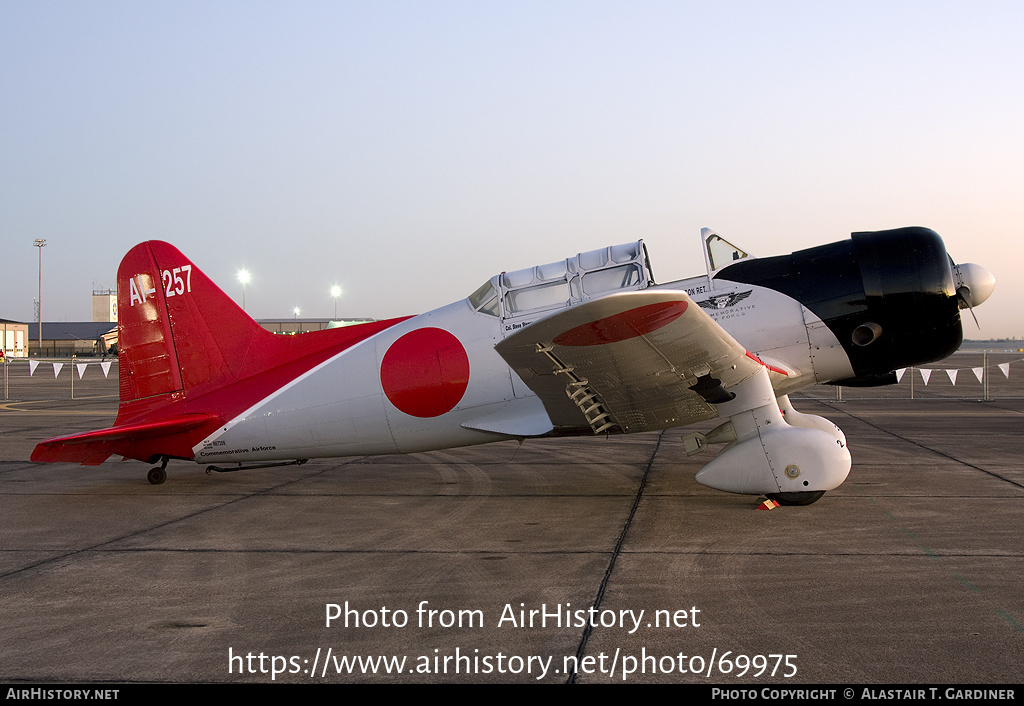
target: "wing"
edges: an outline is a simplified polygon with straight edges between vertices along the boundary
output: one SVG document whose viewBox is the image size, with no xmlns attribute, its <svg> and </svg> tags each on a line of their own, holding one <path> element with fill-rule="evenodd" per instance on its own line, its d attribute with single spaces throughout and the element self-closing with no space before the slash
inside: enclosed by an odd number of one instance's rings
<svg viewBox="0 0 1024 706">
<path fill-rule="evenodd" d="M 646 290 L 614 294 L 565 309 L 538 321 L 502 340 L 495 349 L 542 401 L 555 428 L 592 428 L 595 433 L 616 430 L 630 433 L 680 426 L 719 416 L 713 405 L 733 399 L 730 388 L 757 374 L 762 365 L 682 291 Z"/>
</svg>

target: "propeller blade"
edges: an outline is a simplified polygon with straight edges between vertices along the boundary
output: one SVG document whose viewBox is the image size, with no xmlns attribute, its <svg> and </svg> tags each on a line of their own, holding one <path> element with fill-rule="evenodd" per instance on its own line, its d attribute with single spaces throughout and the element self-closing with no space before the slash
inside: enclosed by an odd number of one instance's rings
<svg viewBox="0 0 1024 706">
<path fill-rule="evenodd" d="M 962 303 L 959 309 L 967 308 L 970 312 L 975 322 L 978 329 L 980 330 L 980 324 L 974 311 L 974 308 L 963 291 L 963 287 L 957 289 L 957 296 Z"/>
</svg>

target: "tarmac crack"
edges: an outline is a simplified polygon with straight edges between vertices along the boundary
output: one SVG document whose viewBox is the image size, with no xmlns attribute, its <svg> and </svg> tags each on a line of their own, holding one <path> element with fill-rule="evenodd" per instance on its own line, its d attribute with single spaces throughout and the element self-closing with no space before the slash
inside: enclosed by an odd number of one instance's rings
<svg viewBox="0 0 1024 706">
<path fill-rule="evenodd" d="M 608 584 L 615 566 L 616 560 L 622 552 L 624 541 L 632 522 L 643 494 L 654 460 L 660 448 L 666 429 L 658 435 L 657 441 L 649 459 L 640 482 L 628 515 L 620 532 L 594 601 L 591 607 L 591 611 L 599 611 Z M 587 625 L 584 629 L 576 653 L 576 665 L 580 664 L 585 655 L 587 644 L 592 633 L 592 625 L 589 620 Z M 566 681 L 567 684 L 575 684 L 579 673 L 575 669 L 568 677 Z"/>
<path fill-rule="evenodd" d="M 82 550 L 108 554 L 177 553 L 194 555 L 201 554 L 229 554 L 344 555 L 399 555 L 480 556 L 486 558 L 504 558 L 495 556 L 500 550 L 484 549 L 358 549 L 354 548 L 330 549 L 279 547 L 233 549 L 160 547 L 133 547 L 122 549 L 118 548 L 100 549 L 91 548 Z M 622 553 L 634 556 L 662 555 L 669 556 L 798 557 L 864 557 L 868 558 L 887 557 L 916 557 L 919 553 L 919 549 L 904 551 L 824 552 L 800 551 L 650 550 L 633 550 Z M 515 551 L 502 548 L 499 554 L 513 556 L 554 556 L 609 555 L 609 551 L 580 549 L 566 550 L 531 550 Z M 1015 559 L 1024 558 L 1024 553 L 978 553 L 967 551 L 939 550 L 931 553 L 933 557 L 983 559 Z M 39 553 L 47 550 L 35 549 L 30 550 L 19 549 L 15 550 L 0 550 L 0 554 L 24 554 Z"/>
<path fill-rule="evenodd" d="M 989 470 L 963 460 L 910 438 L 873 423 L 846 410 L 837 408 L 818 400 L 813 400 L 818 404 L 857 420 L 870 427 L 935 454 L 981 472 L 1019 488 L 1024 489 L 1024 484 L 1020 483 Z"/>
<path fill-rule="evenodd" d="M 268 488 L 235 497 L 225 502 L 215 505 L 144 528 L 132 531 L 87 547 L 83 547 L 41 560 L 35 563 L 0 574 L 0 581 L 25 572 L 86 553 L 104 550 L 102 548 L 113 543 L 136 537 L 185 520 L 191 519 L 212 511 L 221 509 L 241 501 L 268 494 L 294 483 L 306 480 L 337 468 L 339 466 L 334 466 L 297 478 L 290 479 Z M 108 549 L 104 551 L 117 551 Z"/>
</svg>

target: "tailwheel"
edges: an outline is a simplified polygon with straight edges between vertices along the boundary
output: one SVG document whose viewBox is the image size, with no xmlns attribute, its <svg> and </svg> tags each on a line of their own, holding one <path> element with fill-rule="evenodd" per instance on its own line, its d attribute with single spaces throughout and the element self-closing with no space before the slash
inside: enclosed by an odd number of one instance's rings
<svg viewBox="0 0 1024 706">
<path fill-rule="evenodd" d="M 768 498 L 775 501 L 784 506 L 804 506 L 812 504 L 822 497 L 826 491 L 812 491 L 790 492 L 771 493 L 765 494 Z"/>
<path fill-rule="evenodd" d="M 169 460 L 169 456 L 163 456 L 161 466 L 151 468 L 147 475 L 148 482 L 155 485 L 163 484 L 166 479 L 166 467 Z"/>
</svg>

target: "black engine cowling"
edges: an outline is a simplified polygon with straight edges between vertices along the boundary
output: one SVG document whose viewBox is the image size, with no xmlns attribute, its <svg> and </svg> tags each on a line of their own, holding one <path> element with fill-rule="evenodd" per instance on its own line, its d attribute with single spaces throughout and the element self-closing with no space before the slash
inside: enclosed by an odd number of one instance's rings
<svg viewBox="0 0 1024 706">
<path fill-rule="evenodd" d="M 853 233 L 851 239 L 775 257 L 740 261 L 719 272 L 715 278 L 768 287 L 794 298 L 822 319 L 845 348 L 855 372 L 855 378 L 833 382 L 846 385 L 881 385 L 895 382 L 894 370 L 946 358 L 961 345 L 963 333 L 950 259 L 938 233 L 918 226 L 884 231 Z"/>
</svg>

